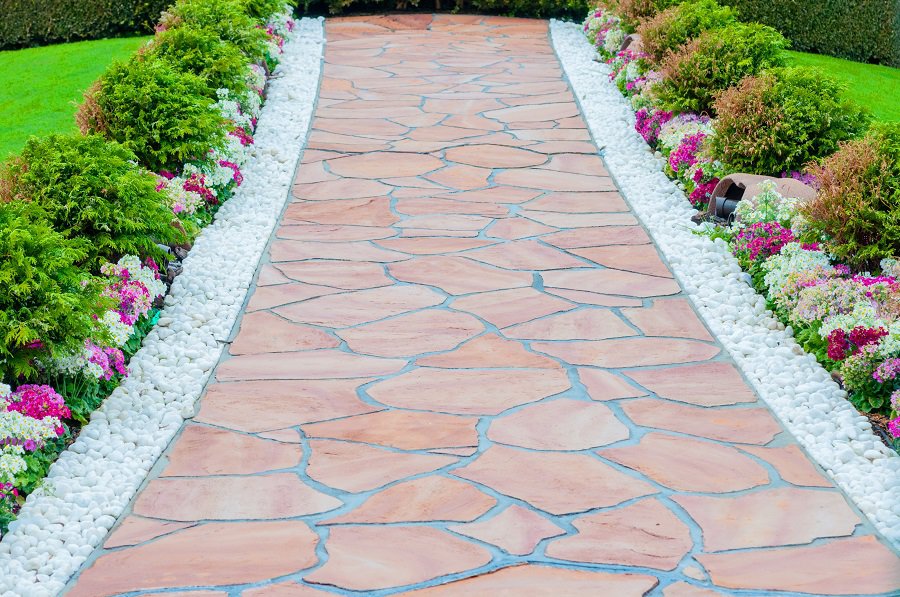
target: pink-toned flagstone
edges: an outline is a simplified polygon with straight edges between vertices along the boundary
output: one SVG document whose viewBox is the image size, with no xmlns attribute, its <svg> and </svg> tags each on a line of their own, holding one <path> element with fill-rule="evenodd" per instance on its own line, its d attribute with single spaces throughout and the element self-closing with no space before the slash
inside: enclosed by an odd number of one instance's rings
<svg viewBox="0 0 900 597">
<path fill-rule="evenodd" d="M 136 595 L 308 597 L 341 593 L 511 597 L 608 596 L 720 597 L 738 592 L 868 595 L 900 594 L 900 562 L 757 398 L 702 322 L 649 235 L 624 201 L 595 146 L 548 39 L 546 21 L 450 14 L 397 14 L 329 19 L 321 85 L 311 129 L 286 207 L 234 332 L 192 419 L 174 439 L 123 517 L 65 593 L 77 597 Z"/>
<path fill-rule="evenodd" d="M 333 585 L 346 589 L 360 591 L 375 590 L 417 583 L 482 566 L 491 560 L 490 553 L 484 548 L 440 530 L 427 527 L 363 526 L 334 526 L 329 533 L 329 558 L 325 565 L 305 577 L 309 583 Z"/>
<path fill-rule="evenodd" d="M 547 554 L 552 557 L 579 562 L 645 567 L 663 570 L 674 570 L 693 545 L 688 526 L 677 518 L 673 512 L 655 498 L 647 498 L 621 508 L 578 517 L 572 522 L 579 534 L 553 541 L 548 545 Z"/>
</svg>

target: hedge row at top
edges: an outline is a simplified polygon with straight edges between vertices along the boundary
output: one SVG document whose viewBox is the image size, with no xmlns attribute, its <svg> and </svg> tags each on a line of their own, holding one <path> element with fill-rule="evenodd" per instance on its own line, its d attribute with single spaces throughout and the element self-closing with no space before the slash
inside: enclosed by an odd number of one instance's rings
<svg viewBox="0 0 900 597">
<path fill-rule="evenodd" d="M 741 20 L 761 23 L 774 27 L 791 40 L 793 49 L 837 56 L 863 62 L 875 62 L 900 67 L 900 0 L 721 0 L 722 4 L 733 6 L 738 10 Z"/>
<path fill-rule="evenodd" d="M 172 0 L 0 0 L 0 50 L 114 36 L 137 32 L 151 32 L 161 13 Z M 307 0 L 301 4 L 301 10 L 309 14 L 344 14 L 354 12 L 381 12 L 413 9 L 417 11 L 448 10 L 497 14 L 526 17 L 567 17 L 582 18 L 589 5 L 588 0 L 433 0 L 423 2 L 403 0 Z"/>
<path fill-rule="evenodd" d="M 151 32 L 161 13 L 170 4 L 172 0 L 0 0 L 0 49 L 6 49 L 115 36 L 135 32 Z"/>
</svg>

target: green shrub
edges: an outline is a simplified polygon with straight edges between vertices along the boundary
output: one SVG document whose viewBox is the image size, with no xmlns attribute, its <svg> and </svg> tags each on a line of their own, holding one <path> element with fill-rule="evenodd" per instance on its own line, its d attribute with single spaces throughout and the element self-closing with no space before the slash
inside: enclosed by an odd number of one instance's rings
<svg viewBox="0 0 900 597">
<path fill-rule="evenodd" d="M 185 24 L 214 31 L 223 40 L 231 43 L 240 49 L 251 62 L 261 63 L 265 60 L 267 47 L 267 34 L 248 13 L 248 9 L 241 0 L 178 0 L 163 16 L 161 22 L 162 28 L 172 28 Z"/>
<path fill-rule="evenodd" d="M 647 20 L 652 18 L 662 11 L 679 4 L 685 0 L 601 0 L 599 4 L 619 16 L 622 21 L 623 28 L 628 32 L 634 32 L 640 24 Z"/>
<path fill-rule="evenodd" d="M 149 53 L 166 61 L 180 71 L 194 74 L 203 79 L 206 84 L 208 91 L 205 95 L 211 99 L 217 99 L 216 91 L 221 88 L 228 89 L 238 96 L 243 95 L 247 90 L 244 76 L 249 65 L 249 60 L 238 47 L 222 39 L 212 30 L 196 27 L 185 23 L 177 27 L 160 32 L 155 39 Z"/>
<path fill-rule="evenodd" d="M 802 212 L 814 232 L 828 237 L 827 250 L 839 261 L 860 269 L 875 270 L 881 258 L 900 257 L 900 123 L 877 124 L 864 138 L 843 143 L 839 150 L 812 169 L 820 186 L 816 199 L 805 205 Z"/>
<path fill-rule="evenodd" d="M 458 13 L 476 13 L 499 14 L 507 16 L 546 18 L 551 17 L 565 17 L 579 21 L 583 20 L 585 15 L 596 3 L 585 0 L 447 0 L 433 4 L 438 11 L 451 9 Z M 369 14 L 412 9 L 421 12 L 430 12 L 430 4 L 420 3 L 415 0 L 411 2 L 403 2 L 387 0 L 300 0 L 301 13 L 312 15 L 361 13 Z"/>
<path fill-rule="evenodd" d="M 31 380 L 36 373 L 34 358 L 48 354 L 60 356 L 82 348 L 84 340 L 99 335 L 99 326 L 94 317 L 102 314 L 110 305 L 100 295 L 100 282 L 77 265 L 87 257 L 89 240 L 85 239 L 68 239 L 53 229 L 32 204 L 19 201 L 0 201 L 0 285 L 0 379 L 13 380 L 21 376 Z"/>
<path fill-rule="evenodd" d="M 38 45 L 116 36 L 125 34 L 152 32 L 163 10 L 170 4 L 172 0 L 0 0 L 0 50 Z"/>
<path fill-rule="evenodd" d="M 713 155 L 733 170 L 768 175 L 800 170 L 809 162 L 829 155 L 838 149 L 839 143 L 859 135 L 865 130 L 870 115 L 842 96 L 846 86 L 814 69 L 795 67 L 775 69 L 747 78 L 719 95 L 715 103 L 718 118 L 715 125 L 716 135 L 712 137 L 710 144 Z"/>
<path fill-rule="evenodd" d="M 736 21 L 735 10 L 721 6 L 714 0 L 694 0 L 668 8 L 640 25 L 638 32 L 641 36 L 642 48 L 657 65 L 670 53 L 675 51 L 684 44 L 707 30 L 723 27 Z"/>
<path fill-rule="evenodd" d="M 831 55 L 863 62 L 875 62 L 900 67 L 900 3 L 895 0 L 721 0 L 720 2 L 737 8 L 742 19 L 767 24 L 777 29 L 790 39 L 794 49 Z"/>
<path fill-rule="evenodd" d="M 76 118 L 83 133 L 97 132 L 122 144 L 136 155 L 141 165 L 155 172 L 164 170 L 177 171 L 184 162 L 205 158 L 209 149 L 220 146 L 224 141 L 223 119 L 212 107 L 213 101 L 207 97 L 208 87 L 204 80 L 194 74 L 179 72 L 165 61 L 151 56 L 136 55 L 128 62 L 113 64 L 87 94 Z"/>
<path fill-rule="evenodd" d="M 668 56 L 662 63 L 663 82 L 656 87 L 657 95 L 667 109 L 679 112 L 686 111 L 712 113 L 715 94 L 736 84 L 746 76 L 756 74 L 764 69 L 784 65 L 787 40 L 771 27 L 755 24 L 745 24 L 735 23 L 722 28 L 705 31 L 695 39 L 682 46 L 677 52 Z"/>
<path fill-rule="evenodd" d="M 286 3 L 282 0 L 242 0 L 245 12 L 258 23 L 264 24 L 269 17 L 276 13 L 280 13 Z M 294 7 L 297 4 L 295 0 L 290 0 L 290 4 Z"/>
<path fill-rule="evenodd" d="M 16 198 L 32 202 L 41 208 L 55 229 L 68 238 L 84 238 L 90 243 L 84 264 L 96 272 L 105 261 L 115 262 L 126 254 L 151 257 L 164 264 L 167 255 L 155 243 L 174 244 L 187 240 L 172 224 L 174 217 L 162 194 L 156 190 L 156 176 L 136 168 L 134 154 L 115 142 L 109 142 L 100 136 L 62 135 L 57 134 L 42 138 L 32 137 L 26 144 L 21 156 L 9 162 L 3 175 Z"/>
</svg>

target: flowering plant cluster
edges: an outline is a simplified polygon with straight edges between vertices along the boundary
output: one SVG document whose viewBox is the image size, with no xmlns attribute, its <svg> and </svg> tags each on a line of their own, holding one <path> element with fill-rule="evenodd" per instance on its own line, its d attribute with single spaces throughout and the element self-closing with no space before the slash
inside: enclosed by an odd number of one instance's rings
<svg viewBox="0 0 900 597">
<path fill-rule="evenodd" d="M 696 209 L 705 210 L 720 178 L 729 172 L 718 157 L 733 165 L 742 157 L 754 156 L 765 143 L 750 142 L 748 130 L 764 140 L 787 131 L 804 130 L 853 112 L 846 106 L 837 110 L 807 98 L 808 77 L 796 69 L 766 71 L 764 64 L 779 65 L 782 41 L 779 35 L 755 25 L 733 25 L 734 15 L 714 2 L 689 0 L 637 28 L 650 36 L 645 53 L 631 45 L 623 52 L 611 45 L 623 39 L 621 19 L 604 9 L 590 14 L 584 25 L 585 33 L 610 68 L 610 78 L 635 109 L 635 130 L 664 161 L 667 175 L 677 181 Z M 774 181 L 765 181 L 756 197 L 746 197 L 737 205 L 733 227 L 721 231 L 706 227 L 707 232 L 726 239 L 742 267 L 750 274 L 755 288 L 766 296 L 779 318 L 793 327 L 796 339 L 827 368 L 839 376 L 858 410 L 889 416 L 889 434 L 900 439 L 900 260 L 883 258 L 875 274 L 860 270 L 873 269 L 878 259 L 853 259 L 837 248 L 851 246 L 845 231 L 839 239 L 820 224 L 827 217 L 839 222 L 841 211 L 819 203 L 816 210 L 799 204 L 797 199 L 778 194 Z M 667 97 L 669 78 L 690 91 L 737 101 L 748 88 L 770 79 L 777 82 L 765 87 L 762 107 L 753 104 L 741 113 L 722 98 L 710 104 L 709 114 L 675 110 L 699 110 L 683 102 L 677 106 Z M 766 150 L 772 164 L 785 163 L 772 171 L 747 170 L 756 173 L 794 178 L 822 193 L 830 190 L 835 205 L 842 204 L 835 181 L 799 171 L 778 152 Z M 772 118 L 741 127 L 734 114 L 774 114 Z M 722 86 L 712 87 L 714 77 L 727 79 L 756 60 L 760 65 Z M 837 148 L 811 135 L 800 137 L 811 147 L 817 143 L 832 150 L 810 156 L 826 156 Z M 884 241 L 871 254 L 882 258 L 891 242 Z M 866 171 L 845 159 L 849 176 Z M 894 201 L 872 190 L 874 203 Z M 876 235 L 867 221 L 858 234 Z M 737 27 L 746 35 L 738 39 L 727 34 Z M 786 137 L 784 147 L 796 148 L 798 140 Z M 745 56 L 751 41 L 759 46 L 749 57 Z M 828 252 L 842 255 L 842 264 Z M 882 146 L 896 147 L 896 143 L 886 142 Z"/>
<path fill-rule="evenodd" d="M 249 3 L 242 0 L 177 0 L 161 21 L 156 40 L 134 58 L 133 68 L 118 66 L 124 77 L 107 77 L 87 98 L 81 114 L 92 134 L 82 137 L 94 143 L 106 144 L 127 157 L 114 165 L 137 173 L 122 187 L 147 189 L 144 198 L 158 207 L 165 223 L 188 233 L 188 239 L 212 220 L 216 211 L 243 181 L 242 167 L 250 155 L 254 132 L 264 99 L 267 74 L 276 66 L 284 44 L 295 27 L 289 2 Z M 58 330 L 42 322 L 21 346 L 0 347 L 0 382 L 0 398 L 0 537 L 29 493 L 39 486 L 50 464 L 100 404 L 128 373 L 128 361 L 158 318 L 157 305 L 168 289 L 158 263 L 180 245 L 154 235 L 146 244 L 155 249 L 169 245 L 169 253 L 109 251 L 96 261 L 87 260 L 92 243 L 118 246 L 102 239 L 78 238 L 70 240 L 41 222 L 25 219 L 40 212 L 14 209 L 8 197 L 0 197 L 0 253 L 21 254 L 48 269 L 53 294 L 35 295 L 28 307 L 39 306 L 38 298 L 60 312 L 56 320 L 69 326 Z M 137 122 L 174 97 L 179 101 L 157 112 L 172 115 L 184 105 L 191 109 L 179 118 L 204 113 L 197 125 L 219 129 L 202 136 L 184 119 L 182 131 L 154 125 L 160 146 L 171 145 L 171 152 L 124 150 L 118 132 L 143 130 Z M 23 367 L 3 369 L 5 350 L 26 351 Z M 117 214 L 109 212 L 96 228 L 117 230 Z M 204 88 L 204 82 L 217 76 L 222 81 L 244 81 L 238 85 Z M 171 36 L 165 52 L 149 57 L 162 34 Z M 100 117 L 115 104 L 125 113 L 119 121 Z M 4 236 L 4 229 L 20 228 L 32 225 L 31 235 Z M 254 15 L 257 6 L 280 6 L 272 15 Z M 75 307 L 78 328 L 62 318 Z M 13 271 L 4 277 L 12 287 L 21 282 Z M 231 65 L 233 78 L 221 75 L 222 64 Z M 180 28 L 190 29 L 193 35 L 173 36 Z M 139 112 L 129 113 L 139 96 L 142 101 Z M 139 81 L 148 87 L 125 88 Z M 211 48 L 222 55 L 202 55 Z M 60 151 L 59 161 L 72 158 Z M 122 190 L 119 202 L 128 202 Z M 33 244 L 6 247 L 16 242 Z M 42 236 L 39 244 L 28 239 Z"/>
</svg>

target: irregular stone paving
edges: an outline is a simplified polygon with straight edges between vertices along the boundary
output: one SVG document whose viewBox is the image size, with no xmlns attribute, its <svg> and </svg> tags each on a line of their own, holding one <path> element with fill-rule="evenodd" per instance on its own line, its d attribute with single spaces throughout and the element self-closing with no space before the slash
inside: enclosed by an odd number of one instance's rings
<svg viewBox="0 0 900 597">
<path fill-rule="evenodd" d="M 230 350 L 199 408 L 132 506 L 69 592 L 72 597 L 122 594 L 261 597 L 341 594 L 707 596 L 741 594 L 895 594 L 900 588 L 900 562 L 760 403 L 708 332 L 607 174 L 549 44 L 546 22 L 488 17 L 414 15 L 331 20 L 317 114 L 288 207 Z"/>
</svg>

